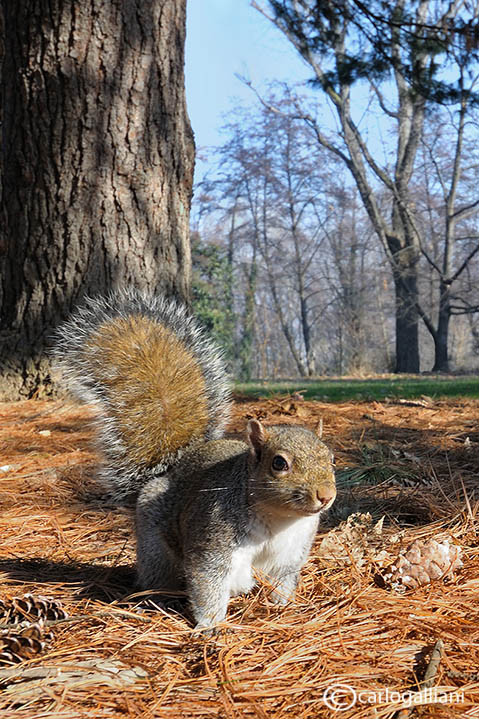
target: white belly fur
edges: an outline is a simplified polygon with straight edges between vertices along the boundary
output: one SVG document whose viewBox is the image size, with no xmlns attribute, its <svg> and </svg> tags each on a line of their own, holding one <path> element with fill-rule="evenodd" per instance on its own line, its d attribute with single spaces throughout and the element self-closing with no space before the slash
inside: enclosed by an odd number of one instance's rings
<svg viewBox="0 0 479 719">
<path fill-rule="evenodd" d="M 238 548 L 233 552 L 230 576 L 230 596 L 248 592 L 254 586 L 253 567 L 268 576 L 276 577 L 281 576 L 282 569 L 288 569 L 295 563 L 294 558 L 302 556 L 317 528 L 318 516 L 314 515 L 290 520 L 266 520 L 258 521 Z"/>
</svg>

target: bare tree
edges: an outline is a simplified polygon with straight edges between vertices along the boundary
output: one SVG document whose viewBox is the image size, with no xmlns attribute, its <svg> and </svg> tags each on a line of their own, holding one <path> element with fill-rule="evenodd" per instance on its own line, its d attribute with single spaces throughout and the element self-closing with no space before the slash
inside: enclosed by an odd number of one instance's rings
<svg viewBox="0 0 479 719">
<path fill-rule="evenodd" d="M 223 242 L 235 248 L 227 253 L 235 258 L 232 272 L 236 294 L 236 316 L 241 319 L 238 329 L 238 353 L 241 358 L 240 375 L 245 376 L 246 354 L 262 357 L 256 371 L 311 376 L 320 371 L 357 370 L 373 345 L 365 346 L 366 313 L 370 303 L 372 276 L 378 274 L 377 252 L 371 242 L 371 229 L 364 212 L 357 204 L 357 193 L 354 187 L 345 187 L 342 166 L 319 147 L 310 128 L 302 122 L 292 119 L 288 111 L 291 101 L 287 94 L 275 97 L 274 104 L 285 109 L 283 113 L 273 112 L 263 107 L 244 111 L 237 107 L 233 113 L 234 120 L 225 128 L 230 138 L 218 151 L 219 169 L 211 181 L 203 182 L 196 199 L 204 218 L 219 217 L 218 225 L 213 223 L 215 236 L 223 222 Z M 374 263 L 365 268 L 373 252 Z M 206 220 L 204 225 L 205 239 L 208 233 Z"/>
<path fill-rule="evenodd" d="M 2 312 L 1 348 L 2 398 L 31 397 L 50 391 L 49 365 L 43 350 L 54 325 L 60 321 L 84 293 L 103 291 L 124 283 L 185 297 L 188 293 L 190 266 L 188 223 L 195 146 L 186 112 L 183 74 L 186 0 L 135 0 L 77 3 L 64 0 L 1 0 L 0 9 L 4 21 L 1 42 L 4 48 L 1 88 L 3 120 L 3 140 L 0 155 L 0 174 L 2 179 L 0 297 Z"/>
<path fill-rule="evenodd" d="M 311 269 L 323 235 L 317 221 L 318 213 L 313 214 L 312 209 L 324 195 L 324 188 L 319 192 L 320 178 L 311 173 L 317 159 L 312 157 L 317 151 L 308 138 L 309 133 L 298 124 L 263 110 L 258 116 L 248 122 L 246 118 L 230 126 L 231 140 L 221 149 L 222 167 L 228 168 L 217 184 L 223 197 L 231 195 L 233 177 L 235 189 L 233 195 L 238 197 L 241 221 L 238 226 L 237 241 L 250 247 L 250 268 L 256 283 L 258 279 L 257 261 L 261 260 L 261 280 L 267 282 L 271 305 L 299 374 L 306 376 L 315 372 L 312 332 L 316 319 L 312 308 Z M 250 277 L 247 284 L 246 314 L 252 313 L 254 308 L 250 303 L 256 288 L 252 286 Z M 316 177 L 314 189 L 311 183 L 311 177 Z"/>
<path fill-rule="evenodd" d="M 378 338 L 371 330 L 371 317 L 375 317 L 375 325 L 383 321 L 382 312 L 379 306 L 376 287 L 383 273 L 381 258 L 372 239 L 373 232 L 358 201 L 357 194 L 352 188 L 343 188 L 329 197 L 333 216 L 326 230 L 326 241 L 321 254 L 328 273 L 325 279 L 333 300 L 334 324 L 337 334 L 337 370 L 339 374 L 360 372 L 372 369 L 377 364 L 373 356 L 379 354 L 379 369 L 385 369 L 380 363 L 386 361 L 390 342 L 383 332 Z M 382 348 L 383 352 L 378 352 L 378 345 Z"/>
<path fill-rule="evenodd" d="M 477 28 L 478 4 L 472 3 L 463 9 L 466 17 L 459 16 L 461 3 L 440 4 L 429 0 L 399 0 L 388 6 L 380 2 L 364 4 L 356 0 L 332 0 L 322 3 L 305 0 L 268 0 L 252 4 L 285 35 L 312 70 L 315 84 L 324 94 L 337 119 L 338 132 L 328 131 L 319 117 L 298 102 L 295 116 L 304 120 L 315 132 L 318 143 L 342 160 L 351 173 L 371 222 L 389 261 L 394 279 L 396 302 L 396 369 L 400 372 L 418 372 L 419 366 L 418 322 L 421 315 L 418 286 L 418 269 L 421 251 L 409 189 L 414 170 L 428 103 L 448 100 L 455 103 L 461 100 L 452 83 L 446 83 L 438 74 L 442 68 L 440 60 L 446 58 L 455 69 L 458 57 L 463 65 L 470 59 L 465 50 L 475 47 L 470 42 Z M 376 159 L 370 139 L 361 131 L 352 94 L 355 83 L 369 82 L 377 106 L 395 129 L 396 145 L 392 167 Z M 389 197 L 387 213 L 378 201 L 378 188 Z M 457 54 L 447 52 L 452 43 L 457 47 Z M 384 92 L 382 82 L 389 79 L 388 93 Z"/>
<path fill-rule="evenodd" d="M 419 311 L 434 341 L 435 351 L 434 371 L 449 372 L 449 330 L 451 318 L 455 315 L 470 313 L 479 311 L 479 292 L 468 292 L 466 277 L 479 253 L 479 229 L 477 223 L 479 204 L 477 197 L 477 173 L 479 166 L 479 155 L 477 151 L 477 125 L 472 116 L 468 119 L 468 94 L 466 91 L 457 112 L 439 112 L 422 137 L 422 152 L 421 183 L 416 188 L 416 202 L 417 232 L 420 242 L 421 253 L 426 260 L 437 291 L 437 299 L 430 309 L 422 302 L 419 306 Z M 467 131 L 466 124 L 470 125 L 469 138 Z"/>
</svg>

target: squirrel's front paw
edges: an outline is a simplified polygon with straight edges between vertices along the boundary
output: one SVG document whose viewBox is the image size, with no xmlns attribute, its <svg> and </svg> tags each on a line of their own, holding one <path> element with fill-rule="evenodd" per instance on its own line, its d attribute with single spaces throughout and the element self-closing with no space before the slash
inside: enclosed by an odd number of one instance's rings
<svg viewBox="0 0 479 719">
<path fill-rule="evenodd" d="M 270 593 L 269 599 L 276 605 L 284 606 L 287 605 L 291 600 L 291 598 L 279 593 L 275 591 L 274 591 Z"/>
<path fill-rule="evenodd" d="M 194 638 L 205 639 L 215 637 L 219 635 L 224 629 L 217 625 L 213 626 L 209 626 L 197 624 L 193 630 L 192 635 Z"/>
<path fill-rule="evenodd" d="M 269 599 L 275 604 L 280 605 L 286 605 L 292 601 L 294 601 L 296 585 L 296 577 L 284 580 L 275 586 L 274 587 L 269 595 Z"/>
</svg>

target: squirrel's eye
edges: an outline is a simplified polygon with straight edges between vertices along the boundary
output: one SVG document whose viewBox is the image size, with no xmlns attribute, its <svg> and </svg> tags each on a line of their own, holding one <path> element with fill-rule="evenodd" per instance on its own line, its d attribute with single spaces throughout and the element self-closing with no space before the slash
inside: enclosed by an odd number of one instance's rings
<svg viewBox="0 0 479 719">
<path fill-rule="evenodd" d="M 271 466 L 273 470 L 277 472 L 287 471 L 289 467 L 287 460 L 282 456 L 281 455 L 277 455 L 273 458 Z"/>
</svg>

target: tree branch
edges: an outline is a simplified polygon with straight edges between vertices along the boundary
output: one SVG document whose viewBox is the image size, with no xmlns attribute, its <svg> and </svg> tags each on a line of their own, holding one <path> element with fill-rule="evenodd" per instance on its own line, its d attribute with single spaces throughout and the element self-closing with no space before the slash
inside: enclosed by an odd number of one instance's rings
<svg viewBox="0 0 479 719">
<path fill-rule="evenodd" d="M 466 268 L 475 255 L 479 252 L 479 242 L 469 254 L 463 262 L 457 271 L 449 278 L 448 283 L 451 284 L 459 277 Z"/>
<path fill-rule="evenodd" d="M 455 220 L 461 220 L 466 219 L 473 215 L 479 211 L 479 199 L 469 205 L 462 208 L 456 211 L 452 216 Z"/>
</svg>

